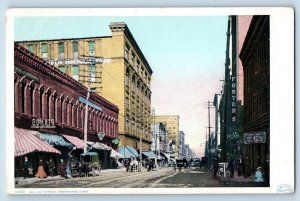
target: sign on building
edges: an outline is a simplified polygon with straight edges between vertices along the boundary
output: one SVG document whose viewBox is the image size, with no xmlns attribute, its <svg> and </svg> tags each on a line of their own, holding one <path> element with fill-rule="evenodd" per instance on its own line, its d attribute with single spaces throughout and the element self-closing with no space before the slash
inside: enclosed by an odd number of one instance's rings
<svg viewBox="0 0 300 201">
<path fill-rule="evenodd" d="M 244 136 L 244 144 L 248 144 L 261 143 L 265 143 L 266 141 L 266 132 L 258 132 L 256 133 L 245 133 Z"/>
</svg>

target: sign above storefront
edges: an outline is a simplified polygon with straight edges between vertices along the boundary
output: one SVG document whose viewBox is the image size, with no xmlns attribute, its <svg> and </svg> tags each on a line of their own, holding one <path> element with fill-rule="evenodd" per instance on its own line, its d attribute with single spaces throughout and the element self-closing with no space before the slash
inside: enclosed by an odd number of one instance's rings
<svg viewBox="0 0 300 201">
<path fill-rule="evenodd" d="M 98 138 L 101 140 L 103 140 L 104 136 L 105 138 L 105 133 L 104 132 L 100 132 L 98 133 L 97 134 Z"/>
<path fill-rule="evenodd" d="M 118 145 L 120 143 L 120 139 L 116 138 L 117 139 L 112 140 L 112 143 Z"/>
</svg>

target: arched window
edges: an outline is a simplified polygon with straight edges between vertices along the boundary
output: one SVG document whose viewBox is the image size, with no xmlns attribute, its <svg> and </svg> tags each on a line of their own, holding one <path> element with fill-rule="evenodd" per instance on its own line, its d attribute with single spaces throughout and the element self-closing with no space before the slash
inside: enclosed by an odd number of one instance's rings
<svg viewBox="0 0 300 201">
<path fill-rule="evenodd" d="M 21 112 L 24 113 L 25 113 L 25 109 L 26 105 L 25 103 L 26 99 L 25 101 L 26 97 L 26 82 L 22 82 L 21 85 L 22 91 L 21 89 L 21 94 L 22 108 Z"/>
<path fill-rule="evenodd" d="M 42 85 L 39 89 L 39 104 L 40 102 L 39 107 L 39 114 L 40 118 L 43 118 L 43 105 L 44 103 L 43 98 L 44 88 Z"/>
<path fill-rule="evenodd" d="M 53 109 L 52 107 L 53 113 L 53 118 L 56 123 L 57 119 L 57 93 L 56 90 L 53 94 L 53 105 L 52 103 Z"/>
<path fill-rule="evenodd" d="M 32 81 L 30 84 L 30 115 L 32 115 L 33 117 L 34 113 L 34 107 L 35 103 L 34 105 L 35 99 L 35 85 Z"/>
</svg>

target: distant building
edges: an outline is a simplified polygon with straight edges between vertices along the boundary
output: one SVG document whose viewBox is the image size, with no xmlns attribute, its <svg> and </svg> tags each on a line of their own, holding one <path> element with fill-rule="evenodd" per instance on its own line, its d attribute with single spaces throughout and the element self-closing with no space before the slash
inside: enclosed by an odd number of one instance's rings
<svg viewBox="0 0 300 201">
<path fill-rule="evenodd" d="M 118 129 L 120 141 L 120 146 L 126 145 L 139 148 L 140 136 L 142 139 L 142 149 L 150 149 L 151 143 L 151 114 L 150 110 L 151 106 L 151 80 L 152 70 L 140 48 L 126 24 L 122 22 L 116 22 L 109 25 L 113 36 L 86 37 L 80 38 L 52 39 L 32 41 L 19 41 L 18 43 L 26 48 L 31 52 L 37 55 L 86 86 L 90 83 L 91 91 L 96 93 L 118 106 L 120 112 L 118 117 L 119 121 Z"/>
<path fill-rule="evenodd" d="M 163 123 L 157 123 L 153 125 L 152 126 L 152 139 L 151 150 L 154 151 L 169 152 L 169 142 L 168 135 L 165 124 Z"/>
<path fill-rule="evenodd" d="M 187 158 L 191 158 L 192 156 L 191 150 L 190 149 L 189 144 L 185 144 L 184 147 L 184 152 L 183 156 Z"/>
<path fill-rule="evenodd" d="M 170 149 L 172 149 L 174 154 L 174 158 L 178 158 L 179 154 L 179 115 L 156 115 L 155 118 L 155 123 L 159 123 L 160 122 L 165 123 L 168 134 L 169 140 L 171 145 Z"/>
<path fill-rule="evenodd" d="M 179 144 L 178 148 L 179 152 L 178 158 L 180 159 L 184 157 L 185 153 L 185 133 L 183 131 L 179 131 Z"/>
</svg>

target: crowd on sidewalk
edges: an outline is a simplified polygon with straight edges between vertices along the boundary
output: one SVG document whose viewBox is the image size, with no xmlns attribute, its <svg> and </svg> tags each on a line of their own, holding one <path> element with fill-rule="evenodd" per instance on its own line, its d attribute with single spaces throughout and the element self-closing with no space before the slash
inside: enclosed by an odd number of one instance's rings
<svg viewBox="0 0 300 201">
<path fill-rule="evenodd" d="M 213 165 L 212 170 L 213 168 L 213 178 L 218 179 L 219 179 L 226 182 L 225 183 L 231 182 L 232 183 L 236 182 L 237 183 L 248 183 L 250 186 L 251 182 L 253 186 L 269 186 L 269 170 L 268 166 L 265 166 L 265 170 L 263 172 L 261 167 L 257 167 L 257 168 L 254 174 L 251 174 L 251 173 L 248 166 L 247 165 L 244 161 L 239 161 L 238 159 L 237 163 L 232 159 L 230 159 L 228 163 L 225 163 L 225 166 L 220 166 L 220 163 L 218 162 L 218 158 L 214 158 Z"/>
</svg>

